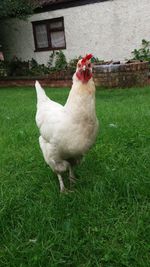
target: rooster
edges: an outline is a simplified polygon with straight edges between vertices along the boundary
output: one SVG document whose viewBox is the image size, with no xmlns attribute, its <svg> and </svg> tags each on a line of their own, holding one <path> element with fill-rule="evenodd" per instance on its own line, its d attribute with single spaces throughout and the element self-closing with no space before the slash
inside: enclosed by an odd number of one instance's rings
<svg viewBox="0 0 150 267">
<path fill-rule="evenodd" d="M 53 101 L 46 96 L 45 92 L 37 80 L 35 84 L 37 95 L 37 104 L 36 123 L 40 132 L 39 142 L 45 161 L 51 168 L 53 172 L 57 174 L 60 186 L 60 191 L 63 192 L 67 191 L 64 185 L 62 174 L 66 171 L 69 171 L 69 176 L 70 184 L 74 183 L 76 179 L 73 170 L 73 166 L 79 163 L 82 157 L 91 147 L 94 143 L 98 132 L 98 121 L 95 110 L 95 87 L 92 75 L 92 65 L 91 60 L 92 56 L 91 53 L 78 61 L 76 71 L 73 77 L 73 84 L 65 105 L 63 106 Z"/>
</svg>

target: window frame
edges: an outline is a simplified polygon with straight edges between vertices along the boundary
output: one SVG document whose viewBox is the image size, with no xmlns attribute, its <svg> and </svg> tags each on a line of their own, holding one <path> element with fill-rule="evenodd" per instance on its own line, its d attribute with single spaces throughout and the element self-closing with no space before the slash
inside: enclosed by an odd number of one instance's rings
<svg viewBox="0 0 150 267">
<path fill-rule="evenodd" d="M 34 52 L 47 51 L 59 50 L 66 49 L 66 42 L 65 33 L 64 22 L 64 18 L 62 17 L 58 17 L 60 18 L 49 19 L 37 21 L 33 21 L 32 24 L 33 34 L 34 38 L 34 42 L 35 48 Z M 38 48 L 38 45 L 36 35 L 36 26 L 42 24 L 46 25 L 47 38 L 48 42 L 48 47 Z M 58 31 L 63 31 L 64 33 L 64 46 L 55 48 L 52 47 L 51 38 L 51 32 L 60 32 Z M 54 22 L 60 22 L 60 21 L 62 22 L 62 26 L 51 29 L 50 25 Z"/>
</svg>

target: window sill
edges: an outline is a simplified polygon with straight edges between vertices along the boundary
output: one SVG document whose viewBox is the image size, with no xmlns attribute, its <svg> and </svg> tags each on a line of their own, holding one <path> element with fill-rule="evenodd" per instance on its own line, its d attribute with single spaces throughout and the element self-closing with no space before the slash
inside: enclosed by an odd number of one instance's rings
<svg viewBox="0 0 150 267">
<path fill-rule="evenodd" d="M 64 50 L 67 48 L 65 47 L 60 47 L 58 48 L 40 48 L 42 49 L 38 48 L 40 49 L 35 49 L 34 52 L 40 52 L 49 51 L 60 50 Z"/>
</svg>

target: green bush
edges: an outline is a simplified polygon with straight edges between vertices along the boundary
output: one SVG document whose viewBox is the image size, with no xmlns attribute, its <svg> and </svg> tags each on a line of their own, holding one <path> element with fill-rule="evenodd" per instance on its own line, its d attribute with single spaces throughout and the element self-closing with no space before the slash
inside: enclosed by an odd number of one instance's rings
<svg viewBox="0 0 150 267">
<path fill-rule="evenodd" d="M 0 62 L 0 76 L 15 76 L 13 77 L 20 76 L 40 76 L 48 74 L 50 74 L 50 72 L 55 72 L 65 70 L 67 70 L 71 72 L 75 72 L 77 63 L 82 57 L 80 56 L 70 60 L 68 63 L 64 54 L 63 51 L 59 50 L 61 51 L 54 51 L 50 54 L 49 59 L 47 66 L 43 64 L 39 64 L 36 60 L 32 58 L 31 60 L 25 61 L 22 60 L 15 56 L 13 57 L 11 61 L 7 62 L 4 61 Z M 103 63 L 97 58 L 92 57 L 92 62 L 97 63 Z M 4 71 L 5 68 L 5 73 Z"/>
<path fill-rule="evenodd" d="M 75 57 L 75 58 L 70 60 L 68 64 L 68 68 L 72 71 L 75 71 L 76 70 L 77 62 L 82 58 L 80 55 L 79 57 Z"/>
<path fill-rule="evenodd" d="M 48 64 L 48 68 L 53 69 L 55 64 L 54 61 L 55 63 L 55 59 L 56 53 L 54 50 L 49 57 L 49 60 L 47 66 Z"/>
<path fill-rule="evenodd" d="M 65 70 L 67 67 L 67 63 L 66 58 L 63 52 L 61 50 L 57 52 L 56 53 L 55 69 L 57 70 Z"/>
<path fill-rule="evenodd" d="M 26 76 L 28 74 L 29 66 L 29 61 L 23 61 L 15 56 L 14 56 L 12 60 L 8 63 L 8 75 L 11 76 Z"/>
<path fill-rule="evenodd" d="M 6 62 L 0 63 L 0 68 L 2 69 L 1 65 L 2 66 L 3 64 L 7 70 L 7 76 L 28 76 L 43 75 L 48 74 L 50 71 L 50 69 L 43 64 L 38 64 L 36 60 L 32 58 L 31 60 L 27 61 L 23 61 L 15 56 L 14 56 L 12 60 L 10 62 Z M 5 75 L 0 75 L 3 76 Z"/>
<path fill-rule="evenodd" d="M 139 49 L 134 49 L 132 52 L 132 53 L 134 56 L 133 60 L 134 59 L 137 60 L 148 61 L 150 64 L 150 41 L 148 41 L 144 39 L 142 41 L 142 47 Z"/>
<path fill-rule="evenodd" d="M 8 62 L 1 60 L 0 61 L 0 77 L 4 77 L 7 76 L 8 70 Z"/>
<path fill-rule="evenodd" d="M 67 68 L 67 61 L 65 56 L 63 52 L 64 51 L 59 50 L 61 51 L 53 51 L 51 55 L 49 56 L 48 67 L 52 72 L 63 70 L 66 70 Z"/>
<path fill-rule="evenodd" d="M 49 74 L 50 70 L 48 67 L 43 64 L 38 64 L 36 60 L 32 58 L 30 62 L 29 61 L 29 66 L 28 75 L 31 75 L 29 76 L 34 75 L 32 76 L 37 75 L 42 75 Z"/>
</svg>

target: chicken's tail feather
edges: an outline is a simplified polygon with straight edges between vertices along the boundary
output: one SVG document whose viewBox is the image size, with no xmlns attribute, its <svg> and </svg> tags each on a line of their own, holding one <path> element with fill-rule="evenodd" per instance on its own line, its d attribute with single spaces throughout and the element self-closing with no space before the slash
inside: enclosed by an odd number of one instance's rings
<svg viewBox="0 0 150 267">
<path fill-rule="evenodd" d="M 35 86 L 37 94 L 37 99 L 38 103 L 40 103 L 46 100 L 47 98 L 47 97 L 44 90 L 41 86 L 39 82 L 37 80 L 35 83 Z"/>
</svg>

